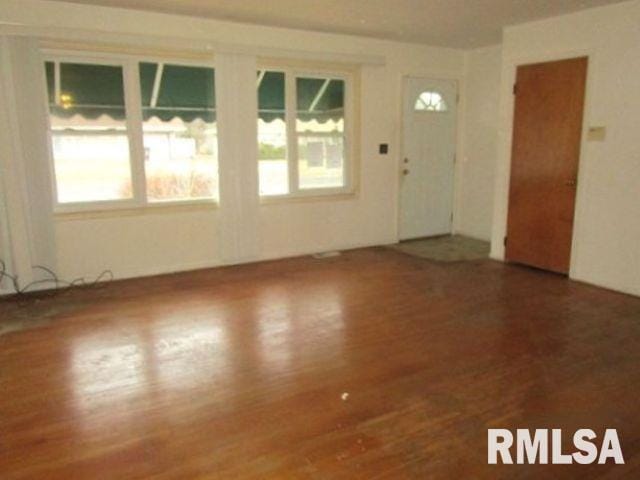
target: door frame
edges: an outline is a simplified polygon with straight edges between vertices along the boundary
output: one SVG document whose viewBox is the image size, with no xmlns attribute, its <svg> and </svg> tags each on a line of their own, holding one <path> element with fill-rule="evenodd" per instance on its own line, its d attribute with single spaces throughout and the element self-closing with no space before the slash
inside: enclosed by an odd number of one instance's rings
<svg viewBox="0 0 640 480">
<path fill-rule="evenodd" d="M 589 189 L 586 173 L 590 162 L 587 135 L 591 117 L 592 99 L 595 81 L 595 68 L 599 56 L 594 49 L 571 49 L 569 50 L 554 50 L 531 55 L 503 58 L 501 93 L 501 102 L 498 121 L 498 142 L 496 178 L 494 197 L 491 257 L 505 262 L 505 252 L 504 239 L 507 229 L 512 153 L 515 99 L 512 90 L 516 80 L 517 68 L 522 65 L 541 63 L 584 57 L 588 59 L 582 127 L 578 165 L 577 185 L 574 212 L 575 210 L 571 247 L 569 278 L 580 277 L 577 267 L 581 252 L 581 241 L 587 210 L 587 197 Z"/>
<path fill-rule="evenodd" d="M 400 75 L 400 93 L 399 110 L 400 124 L 398 142 L 400 147 L 398 150 L 399 154 L 396 159 L 396 227 L 395 236 L 396 242 L 400 241 L 401 204 L 402 184 L 403 177 L 402 172 L 404 167 L 403 160 L 405 156 L 405 147 L 404 136 L 406 127 L 405 122 L 404 110 L 407 80 L 411 78 L 428 80 L 450 82 L 455 85 L 456 94 L 454 132 L 455 154 L 453 188 L 451 234 L 456 234 L 457 226 L 460 187 L 459 189 L 461 161 L 463 150 L 463 132 L 464 120 L 459 118 L 464 109 L 464 98 L 463 94 L 465 78 L 455 76 L 447 77 L 425 74 L 409 74 L 405 73 Z"/>
</svg>

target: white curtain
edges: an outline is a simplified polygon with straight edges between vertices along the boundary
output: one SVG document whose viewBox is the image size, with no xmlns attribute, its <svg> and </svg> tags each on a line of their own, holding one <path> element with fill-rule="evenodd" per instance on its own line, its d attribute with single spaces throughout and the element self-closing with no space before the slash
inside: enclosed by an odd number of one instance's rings
<svg viewBox="0 0 640 480">
<path fill-rule="evenodd" d="M 5 218 L 0 219 L 0 225 L 4 230 L 2 236 L 2 255 L 12 257 L 4 260 L 10 265 L 13 273 L 19 275 L 21 286 L 31 281 L 46 278 L 46 274 L 33 268 L 39 264 L 56 271 L 56 256 L 52 183 L 49 155 L 45 78 L 43 65 L 36 39 L 23 37 L 3 37 L 0 41 L 2 108 L 0 123 L 3 127 L 1 169 L 4 209 L 0 208 L 0 215 L 5 212 Z"/>
</svg>

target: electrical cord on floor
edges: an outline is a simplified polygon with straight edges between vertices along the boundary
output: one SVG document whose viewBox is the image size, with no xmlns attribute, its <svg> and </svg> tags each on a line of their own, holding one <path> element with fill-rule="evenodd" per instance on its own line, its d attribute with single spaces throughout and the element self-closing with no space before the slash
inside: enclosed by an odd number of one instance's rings
<svg viewBox="0 0 640 480">
<path fill-rule="evenodd" d="M 51 278 L 44 278 L 40 280 L 36 280 L 29 283 L 22 287 L 20 287 L 18 276 L 8 273 L 6 265 L 4 261 L 0 259 L 0 283 L 6 279 L 12 284 L 14 290 L 17 295 L 24 295 L 28 293 L 32 293 L 32 289 L 38 285 L 53 284 L 53 288 L 47 290 L 55 292 L 54 293 L 76 287 L 81 288 L 86 288 L 97 287 L 99 283 L 113 281 L 114 275 L 111 270 L 104 270 L 94 281 L 87 281 L 83 276 L 70 281 L 66 280 L 60 279 L 55 272 L 48 268 L 43 266 L 37 265 L 32 268 L 35 270 L 39 270 L 47 274 Z"/>
</svg>

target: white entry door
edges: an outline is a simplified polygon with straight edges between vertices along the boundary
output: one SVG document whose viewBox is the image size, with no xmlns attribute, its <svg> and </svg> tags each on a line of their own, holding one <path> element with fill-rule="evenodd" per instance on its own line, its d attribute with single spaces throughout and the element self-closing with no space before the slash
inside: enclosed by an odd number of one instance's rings
<svg viewBox="0 0 640 480">
<path fill-rule="evenodd" d="M 455 81 L 435 80 L 420 78 L 406 78 L 404 87 L 403 148 L 399 235 L 401 240 L 451 233 L 453 203 L 454 171 L 456 144 L 456 134 L 457 86 Z"/>
</svg>

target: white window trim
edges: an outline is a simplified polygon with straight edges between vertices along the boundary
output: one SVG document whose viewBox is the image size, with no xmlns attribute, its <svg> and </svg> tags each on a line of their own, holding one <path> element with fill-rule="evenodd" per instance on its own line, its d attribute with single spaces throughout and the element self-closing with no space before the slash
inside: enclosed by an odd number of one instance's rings
<svg viewBox="0 0 640 480">
<path fill-rule="evenodd" d="M 260 203 L 265 204 L 283 202 L 289 200 L 346 198 L 356 195 L 356 171 L 358 163 L 356 147 L 356 97 L 354 93 L 356 81 L 356 73 L 350 70 L 326 69 L 320 66 L 316 68 L 312 66 L 303 68 L 289 67 L 271 63 L 265 63 L 258 66 L 259 71 L 268 71 L 283 72 L 285 76 L 285 117 L 287 136 L 287 158 L 289 189 L 289 194 L 260 195 Z M 302 132 L 297 132 L 296 123 L 297 116 L 296 79 L 300 77 L 335 80 L 342 80 L 345 84 L 344 113 L 344 130 L 342 134 L 344 145 L 343 173 L 345 183 L 343 187 L 303 189 L 299 188 L 298 153 L 298 135 Z"/>
<path fill-rule="evenodd" d="M 138 209 L 144 210 L 170 208 L 184 206 L 207 206 L 218 207 L 219 201 L 214 198 L 184 199 L 149 202 L 147 196 L 142 115 L 142 103 L 140 87 L 139 67 L 140 63 L 153 63 L 210 68 L 215 68 L 213 60 L 196 60 L 165 56 L 134 55 L 65 50 L 41 49 L 43 69 L 46 62 L 90 64 L 123 67 L 123 87 L 125 99 L 125 113 L 129 146 L 129 160 L 131 172 L 132 198 L 127 199 L 77 202 L 59 202 L 58 198 L 55 162 L 53 151 L 51 119 L 49 107 L 49 99 L 46 82 L 43 86 L 45 103 L 47 114 L 47 138 L 49 149 L 49 166 L 51 173 L 54 214 L 88 213 Z"/>
</svg>

